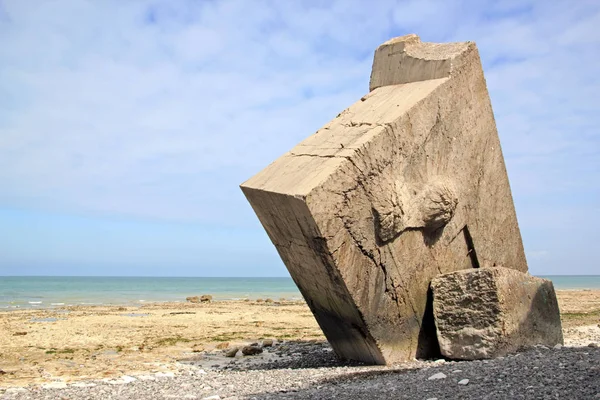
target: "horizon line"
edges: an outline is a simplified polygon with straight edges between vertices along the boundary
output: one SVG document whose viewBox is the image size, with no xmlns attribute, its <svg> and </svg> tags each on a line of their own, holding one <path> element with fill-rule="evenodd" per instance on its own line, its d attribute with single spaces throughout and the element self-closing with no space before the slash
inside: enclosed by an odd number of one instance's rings
<svg viewBox="0 0 600 400">
<path fill-rule="evenodd" d="M 123 276 L 109 275 L 0 275 L 1 278 L 12 278 L 35 277 L 47 277 L 51 278 L 70 277 L 85 277 L 108 278 L 287 278 L 291 279 L 291 276 L 162 276 L 132 275 Z"/>
<path fill-rule="evenodd" d="M 285 278 L 292 279 L 292 276 L 157 276 L 135 275 L 120 276 L 112 275 L 4 275 L 0 274 L 0 278 L 22 278 L 29 277 L 52 278 L 68 278 L 72 277 L 87 278 L 210 278 L 214 279 L 233 278 L 242 278 L 246 279 L 263 278 Z M 531 274 L 529 275 L 536 276 L 561 277 L 565 276 L 574 277 L 574 276 L 581 277 L 600 277 L 600 274 Z"/>
</svg>

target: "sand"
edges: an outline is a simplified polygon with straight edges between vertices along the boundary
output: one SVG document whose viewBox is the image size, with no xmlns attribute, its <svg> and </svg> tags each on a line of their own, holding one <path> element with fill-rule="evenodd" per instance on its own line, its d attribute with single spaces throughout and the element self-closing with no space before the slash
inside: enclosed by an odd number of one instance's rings
<svg viewBox="0 0 600 400">
<path fill-rule="evenodd" d="M 23 310 L 0 313 L 0 387 L 24 386 L 34 384 L 42 384 L 58 380 L 66 382 L 161 372 L 173 372 L 178 370 L 178 362 L 193 359 L 200 352 L 248 343 L 266 338 L 278 340 L 326 340 L 305 302 L 277 301 L 268 303 L 251 301 L 225 301 L 199 304 L 183 303 L 167 303 L 147 304 L 140 307 L 68 307 L 56 309 Z M 585 346 L 592 342 L 600 341 L 600 290 L 579 290 L 575 291 L 558 291 L 566 345 Z"/>
</svg>

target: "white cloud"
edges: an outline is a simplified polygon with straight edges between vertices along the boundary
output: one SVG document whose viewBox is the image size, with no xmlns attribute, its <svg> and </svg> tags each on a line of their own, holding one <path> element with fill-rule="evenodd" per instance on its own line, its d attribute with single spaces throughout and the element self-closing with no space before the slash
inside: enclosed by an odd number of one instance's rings
<svg viewBox="0 0 600 400">
<path fill-rule="evenodd" d="M 237 185 L 314 131 L 367 91 L 373 49 L 391 36 L 415 32 L 428 41 L 475 40 L 480 48 L 519 215 L 523 221 L 539 220 L 539 202 L 550 198 L 547 208 L 592 207 L 577 201 L 577 196 L 598 198 L 598 189 L 589 188 L 599 178 L 598 104 L 600 52 L 600 7 L 596 1 L 563 2 L 397 1 L 380 2 L 342 1 L 324 3 L 232 0 L 213 2 L 173 1 L 138 2 L 65 0 L 35 3 L 13 0 L 0 3 L 0 148 L 0 204 L 189 221 L 218 221 L 229 226 L 256 222 Z M 536 227 L 522 223 L 526 245 L 541 246 L 529 232 Z"/>
<path fill-rule="evenodd" d="M 276 8 L 241 2 L 206 3 L 202 8 L 123 6 L 112 3 L 54 3 L 59 7 L 31 9 L 18 2 L 8 3 L 9 24 L 5 36 L 2 77 L 3 85 L 21 105 L 4 111 L 9 122 L 1 129 L 2 177 L 8 200 L 23 202 L 35 197 L 45 204 L 91 210 L 180 219 L 221 218 L 232 212 L 224 209 L 239 210 L 229 198 L 233 189 L 241 200 L 237 184 L 312 131 L 365 90 L 369 60 L 346 55 L 326 57 L 327 48 L 315 51 L 322 33 L 316 32 L 312 43 L 281 27 L 267 35 L 262 32 L 268 24 L 276 24 L 279 12 Z M 292 26 L 298 22 L 291 10 L 283 10 Z M 325 12 L 304 10 L 322 21 L 326 20 Z M 316 93 L 314 98 L 304 99 L 306 92 Z M 333 29 L 323 22 L 322 31 Z M 143 23 L 152 18 L 156 24 Z M 223 213 L 213 210 L 217 204 Z"/>
</svg>

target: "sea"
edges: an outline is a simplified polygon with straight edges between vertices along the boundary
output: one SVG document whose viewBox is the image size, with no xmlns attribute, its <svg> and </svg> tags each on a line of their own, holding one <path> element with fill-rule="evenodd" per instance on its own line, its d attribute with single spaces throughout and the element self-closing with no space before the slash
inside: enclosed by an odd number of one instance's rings
<svg viewBox="0 0 600 400">
<path fill-rule="evenodd" d="M 54 308 L 76 305 L 141 305 L 145 303 L 168 302 L 185 302 L 186 297 L 207 294 L 212 295 L 214 300 L 225 300 L 269 298 L 276 300 L 283 298 L 290 300 L 300 300 L 302 296 L 291 278 L 287 277 L 254 278 L 232 277 L 225 278 L 203 277 L 42 277 L 0 277 L 0 311 L 8 311 L 21 309 Z M 552 280 L 556 289 L 600 289 L 600 275 L 586 276 L 581 275 L 573 276 L 541 276 Z"/>
</svg>

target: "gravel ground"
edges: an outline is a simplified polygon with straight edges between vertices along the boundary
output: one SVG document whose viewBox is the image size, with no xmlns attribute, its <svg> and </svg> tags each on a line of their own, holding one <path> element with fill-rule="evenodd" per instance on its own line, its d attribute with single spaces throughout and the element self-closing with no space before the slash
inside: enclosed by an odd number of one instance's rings
<svg viewBox="0 0 600 400">
<path fill-rule="evenodd" d="M 210 399 L 353 399 L 438 399 L 600 399 L 600 347 L 565 347 L 553 349 L 539 347 L 506 357 L 487 361 L 456 362 L 440 360 L 434 361 L 420 361 L 387 367 L 343 363 L 337 360 L 326 343 L 284 343 L 265 350 L 261 356 L 228 358 L 216 353 L 199 356 L 197 360 L 181 365 L 179 374 L 158 374 L 66 385 L 60 381 L 56 383 L 57 388 L 41 387 L 0 390 L 0 399 Z"/>
</svg>

